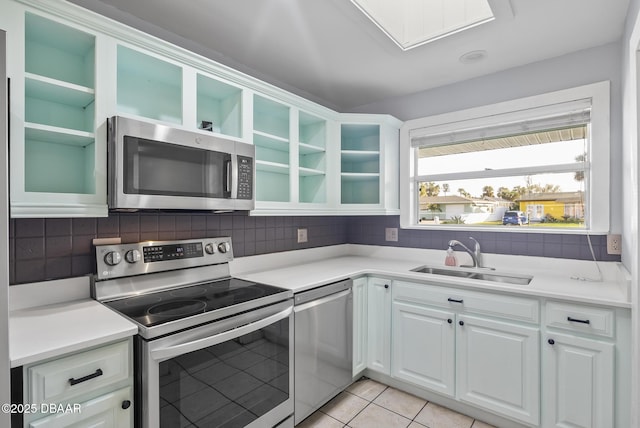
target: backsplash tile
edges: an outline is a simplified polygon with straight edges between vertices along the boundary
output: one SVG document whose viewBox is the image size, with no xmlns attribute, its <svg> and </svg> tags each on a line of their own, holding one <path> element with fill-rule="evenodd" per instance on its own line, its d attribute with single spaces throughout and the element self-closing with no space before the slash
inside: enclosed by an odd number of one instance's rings
<svg viewBox="0 0 640 428">
<path fill-rule="evenodd" d="M 149 240 L 166 240 L 199 238 L 219 236 L 232 236 L 235 257 L 347 243 L 347 221 L 345 217 L 252 217 L 243 212 L 218 214 L 190 213 L 111 213 L 108 218 L 72 219 L 12 219 L 10 229 L 10 283 L 14 284 L 83 275 L 92 273 L 94 262 L 92 243 L 93 238 L 121 237 L 122 242 L 127 243 Z M 297 227 L 308 227 L 309 243 L 296 244 Z"/>
<path fill-rule="evenodd" d="M 124 243 L 155 240 L 187 239 L 220 236 L 232 236 L 235 257 L 237 257 L 348 243 L 433 249 L 445 249 L 449 240 L 456 239 L 466 243 L 470 233 L 480 241 L 483 252 L 490 253 L 539 256 L 591 260 L 591 252 L 585 235 L 480 232 L 433 230 L 416 230 L 400 229 L 398 216 L 279 216 L 253 217 L 244 212 L 217 214 L 190 212 L 186 213 L 112 213 L 108 218 L 50 219 L 11 219 L 9 248 L 10 252 L 10 283 L 14 284 L 90 274 L 94 266 L 92 240 L 97 237 L 120 237 Z M 591 236 L 596 259 L 606 261 L 619 261 L 621 257 L 608 255 L 606 251 L 606 236 Z M 398 227 L 399 241 L 385 242 L 385 227 Z M 308 243 L 297 244 L 297 230 L 301 227 L 308 229 Z"/>
<path fill-rule="evenodd" d="M 391 242 L 385 241 L 384 232 L 385 227 L 399 227 L 399 216 L 373 216 L 364 218 L 360 217 L 348 217 L 348 243 L 360 244 L 392 246 L 432 249 L 446 249 L 449 240 L 456 239 L 466 244 L 470 242 L 468 238 L 471 234 L 479 241 L 483 252 L 488 253 L 536 256 L 588 260 L 592 260 L 587 235 L 561 234 L 514 233 L 505 233 L 486 231 L 479 232 L 440 230 L 419 230 L 399 229 L 399 242 Z M 606 247 L 606 235 L 595 235 L 590 237 L 596 259 L 602 261 L 620 261 L 620 256 L 607 254 Z"/>
</svg>

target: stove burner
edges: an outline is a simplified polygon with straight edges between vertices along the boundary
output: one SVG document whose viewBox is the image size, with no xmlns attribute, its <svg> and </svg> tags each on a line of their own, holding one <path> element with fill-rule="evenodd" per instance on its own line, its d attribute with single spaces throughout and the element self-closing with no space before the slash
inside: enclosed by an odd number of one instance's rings
<svg viewBox="0 0 640 428">
<path fill-rule="evenodd" d="M 170 302 L 162 303 L 150 307 L 146 312 L 150 315 L 165 317 L 188 316 L 197 313 L 203 312 L 206 307 L 206 303 L 199 300 L 178 300 Z"/>
<path fill-rule="evenodd" d="M 148 305 L 159 302 L 163 299 L 159 296 L 151 295 L 143 295 L 141 296 L 128 298 L 123 301 L 126 306 L 134 306 L 143 304 Z"/>
<path fill-rule="evenodd" d="M 200 296 L 205 294 L 209 291 L 205 287 L 191 286 L 192 287 L 187 287 L 174 290 L 170 292 L 171 295 L 177 297 L 191 297 Z"/>
</svg>

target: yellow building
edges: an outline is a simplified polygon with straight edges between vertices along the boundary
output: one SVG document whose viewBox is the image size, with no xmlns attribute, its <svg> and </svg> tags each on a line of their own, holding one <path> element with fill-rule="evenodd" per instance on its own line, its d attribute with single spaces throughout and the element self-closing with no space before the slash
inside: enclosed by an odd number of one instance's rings
<svg viewBox="0 0 640 428">
<path fill-rule="evenodd" d="M 534 222 L 548 220 L 548 215 L 555 219 L 560 220 L 568 218 L 576 218 L 582 220 L 584 219 L 584 192 L 555 192 L 553 193 L 538 193 L 526 194 L 517 200 L 520 205 L 520 210 L 526 213 L 530 221 Z"/>
</svg>

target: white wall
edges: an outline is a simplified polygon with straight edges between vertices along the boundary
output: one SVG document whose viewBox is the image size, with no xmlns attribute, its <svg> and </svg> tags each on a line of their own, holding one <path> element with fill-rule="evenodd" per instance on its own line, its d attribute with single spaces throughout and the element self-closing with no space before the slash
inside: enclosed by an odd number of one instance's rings
<svg viewBox="0 0 640 428">
<path fill-rule="evenodd" d="M 638 241 L 638 211 L 638 174 L 640 168 L 638 154 L 638 139 L 639 131 L 638 114 L 640 101 L 638 79 L 640 71 L 638 49 L 640 42 L 640 0 L 631 0 L 624 34 L 622 40 L 622 99 L 623 113 L 622 136 L 622 149 L 623 159 L 621 164 L 623 204 L 622 206 L 623 262 L 632 274 L 632 379 L 631 426 L 640 426 L 640 370 L 639 366 L 640 356 L 640 318 L 638 312 L 640 305 L 640 293 L 638 287 L 640 259 L 640 247 Z"/>
<path fill-rule="evenodd" d="M 621 43 L 612 43 L 605 45 L 577 52 L 453 84 L 432 89 L 406 96 L 391 99 L 358 107 L 352 111 L 363 113 L 384 113 L 393 115 L 402 120 L 406 120 L 465 109 L 569 88 L 606 80 L 611 81 L 611 182 L 610 204 L 611 208 L 611 233 L 622 233 L 622 179 L 621 172 L 622 156 L 621 63 Z"/>
</svg>

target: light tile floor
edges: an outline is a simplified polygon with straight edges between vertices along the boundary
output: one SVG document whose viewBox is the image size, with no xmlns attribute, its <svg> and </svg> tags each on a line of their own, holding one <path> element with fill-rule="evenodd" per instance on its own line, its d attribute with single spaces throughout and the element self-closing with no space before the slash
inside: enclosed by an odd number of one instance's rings
<svg viewBox="0 0 640 428">
<path fill-rule="evenodd" d="M 404 392 L 369 379 L 361 379 L 353 384 L 297 426 L 297 428 L 424 428 L 495 428 L 495 427 Z"/>
</svg>

